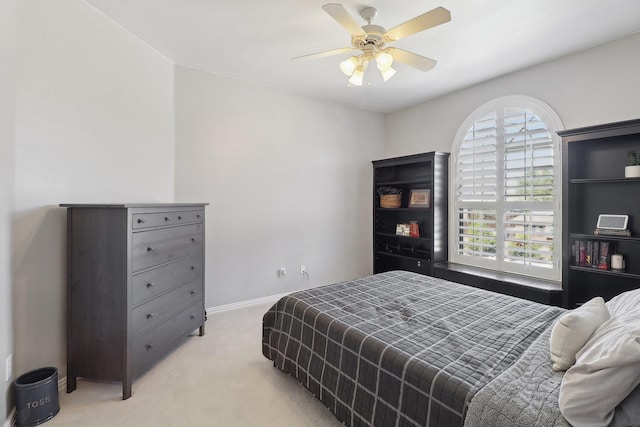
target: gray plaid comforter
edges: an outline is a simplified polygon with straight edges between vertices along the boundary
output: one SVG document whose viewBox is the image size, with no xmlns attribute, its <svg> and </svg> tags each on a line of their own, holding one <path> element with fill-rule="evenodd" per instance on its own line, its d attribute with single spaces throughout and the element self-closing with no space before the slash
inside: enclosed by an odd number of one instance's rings
<svg viewBox="0 0 640 427">
<path fill-rule="evenodd" d="M 543 333 L 564 310 L 409 272 L 394 271 L 299 292 L 283 298 L 263 316 L 263 353 L 278 368 L 296 378 L 331 410 L 339 420 L 350 426 L 462 426 L 468 407 L 475 393 L 511 366 L 539 335 Z"/>
<path fill-rule="evenodd" d="M 570 427 L 569 423 L 565 420 L 560 411 L 558 399 L 563 373 L 552 371 L 549 352 L 549 341 L 551 333 L 550 327 L 539 336 L 519 359 L 503 373 L 480 390 L 471 401 L 464 426 L 469 427 L 541 427 Z"/>
</svg>

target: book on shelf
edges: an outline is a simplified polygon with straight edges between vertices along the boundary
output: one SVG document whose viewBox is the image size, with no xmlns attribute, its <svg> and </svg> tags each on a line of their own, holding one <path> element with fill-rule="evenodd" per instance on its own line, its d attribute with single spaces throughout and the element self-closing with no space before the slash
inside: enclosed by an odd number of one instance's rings
<svg viewBox="0 0 640 427">
<path fill-rule="evenodd" d="M 610 242 L 600 242 L 600 246 L 598 264 L 598 269 L 609 270 L 610 268 L 610 251 L 609 253 L 610 246 Z"/>
<path fill-rule="evenodd" d="M 627 229 L 622 230 L 606 229 L 596 228 L 594 231 L 594 235 L 607 235 L 614 236 L 629 237 L 631 236 L 631 232 Z"/>
<path fill-rule="evenodd" d="M 611 254 L 615 253 L 615 243 L 613 242 L 594 240 L 585 240 L 579 239 L 574 241 L 573 248 L 574 265 L 583 267 L 587 267 L 604 270 L 610 270 L 611 266 Z"/>
</svg>

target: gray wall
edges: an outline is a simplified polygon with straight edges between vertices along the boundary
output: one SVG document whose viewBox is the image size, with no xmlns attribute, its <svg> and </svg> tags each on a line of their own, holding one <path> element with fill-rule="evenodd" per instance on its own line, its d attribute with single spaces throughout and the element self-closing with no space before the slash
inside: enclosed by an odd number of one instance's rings
<svg viewBox="0 0 640 427">
<path fill-rule="evenodd" d="M 381 156 L 384 142 L 384 115 L 328 103 L 213 74 L 178 66 L 176 70 L 176 168 L 175 193 L 177 201 L 204 201 L 212 204 L 207 208 L 206 307 L 239 302 L 363 276 L 371 272 L 372 219 L 371 160 Z M 299 274 L 300 265 L 305 265 L 309 275 L 308 279 Z M 284 277 L 278 277 L 277 272 L 283 266 L 289 273 Z"/>
<path fill-rule="evenodd" d="M 462 123 L 476 108 L 493 99 L 508 95 L 526 95 L 542 100 L 557 112 L 566 129 L 571 128 L 631 119 L 640 117 L 640 33 L 498 78 L 392 114 L 387 117 L 387 135 L 386 156 L 393 156 L 432 150 L 440 150 L 450 152 L 455 134 Z"/>
<path fill-rule="evenodd" d="M 15 111 L 15 131 L 3 131 L 2 137 L 11 142 L 13 173 L 3 167 L 3 195 L 12 203 L 1 206 L 12 219 L 0 224 L 11 230 L 11 268 L 0 263 L 0 280 L 14 315 L 4 324 L 12 337 L 0 341 L 0 355 L 13 351 L 15 374 L 48 365 L 59 367 L 61 379 L 66 376 L 65 329 L 66 292 L 65 255 L 65 212 L 58 203 L 78 203 L 199 201 L 208 203 L 207 305 L 214 306 L 358 276 L 370 271 L 371 181 L 370 160 L 382 152 L 385 119 L 381 115 L 337 106 L 230 79 L 178 67 L 86 3 L 74 1 L 19 0 L 16 4 L 16 100 L 1 117 L 12 124 Z M 300 263 L 306 263 L 312 279 L 304 281 L 296 271 Z M 275 273 L 280 266 L 287 266 L 290 274 L 279 280 Z M 2 69 L 2 81 L 10 83 L 9 72 Z M 247 240 L 237 239 L 237 233 L 251 233 Z"/>
<path fill-rule="evenodd" d="M 173 199 L 174 160 L 173 64 L 83 1 L 66 1 L 18 0 L 15 149 L 14 192 L 12 215 L 12 289 L 14 370 L 16 375 L 43 366 L 57 366 L 63 379 L 66 374 L 65 330 L 66 288 L 66 210 L 58 207 L 58 203 L 105 202 L 167 202 Z"/>
<path fill-rule="evenodd" d="M 14 139 L 15 105 L 15 77 L 14 72 L 15 62 L 14 41 L 16 22 L 15 12 L 17 0 L 0 0 L 0 154 L 0 383 L 3 391 L 0 395 L 0 423 L 4 423 L 9 411 L 11 400 L 10 386 L 11 382 L 5 382 L 5 361 L 8 355 L 12 353 L 13 343 L 13 335 L 11 319 L 12 306 L 11 301 L 11 265 L 10 261 L 11 247 L 11 218 L 13 198 L 13 161 Z"/>
</svg>

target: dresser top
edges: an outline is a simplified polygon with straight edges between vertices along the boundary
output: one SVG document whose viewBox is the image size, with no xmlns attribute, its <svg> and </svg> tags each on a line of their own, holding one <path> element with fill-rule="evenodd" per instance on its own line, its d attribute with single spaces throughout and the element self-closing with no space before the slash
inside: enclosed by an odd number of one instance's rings
<svg viewBox="0 0 640 427">
<path fill-rule="evenodd" d="M 58 206 L 68 208 L 153 208 L 180 207 L 203 206 L 209 205 L 209 203 L 117 203 L 95 204 L 77 204 L 63 203 Z"/>
</svg>

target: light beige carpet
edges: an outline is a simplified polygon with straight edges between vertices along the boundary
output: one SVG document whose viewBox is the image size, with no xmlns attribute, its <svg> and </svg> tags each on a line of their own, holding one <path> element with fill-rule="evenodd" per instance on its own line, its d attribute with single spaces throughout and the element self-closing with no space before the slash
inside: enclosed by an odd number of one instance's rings
<svg viewBox="0 0 640 427">
<path fill-rule="evenodd" d="M 342 426 L 323 405 L 296 381 L 273 367 L 272 362 L 263 357 L 261 351 L 262 316 L 272 304 L 260 304 L 244 308 L 208 315 L 205 337 L 191 336 L 182 345 L 133 383 L 133 396 L 127 400 L 121 400 L 121 383 L 98 382 L 79 379 L 77 388 L 72 394 L 60 393 L 60 412 L 44 425 L 48 427 L 63 426 L 280 426 L 318 426 Z"/>
</svg>

